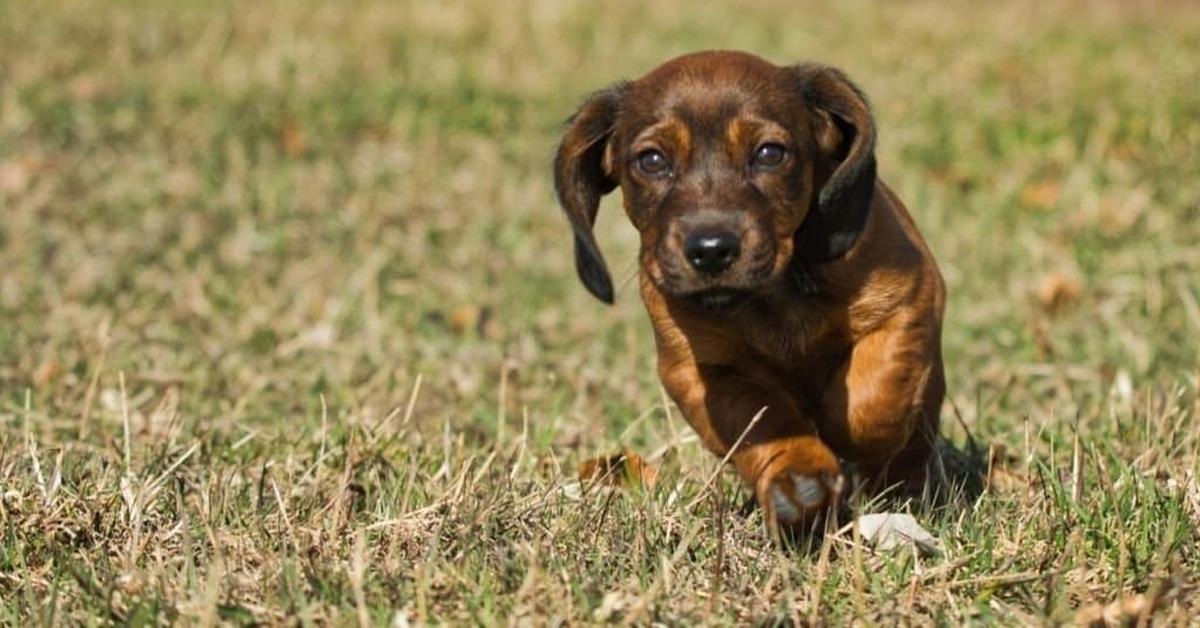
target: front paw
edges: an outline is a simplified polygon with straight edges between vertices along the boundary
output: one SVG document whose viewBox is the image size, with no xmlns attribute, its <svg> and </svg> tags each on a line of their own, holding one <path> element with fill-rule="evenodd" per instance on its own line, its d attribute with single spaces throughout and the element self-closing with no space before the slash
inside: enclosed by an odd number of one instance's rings
<svg viewBox="0 0 1200 628">
<path fill-rule="evenodd" d="M 838 504 L 844 483 L 836 457 L 825 445 L 815 438 L 804 438 L 790 444 L 773 458 L 756 483 L 756 496 L 769 525 L 780 527 L 797 527 L 809 524 L 819 515 Z"/>
</svg>

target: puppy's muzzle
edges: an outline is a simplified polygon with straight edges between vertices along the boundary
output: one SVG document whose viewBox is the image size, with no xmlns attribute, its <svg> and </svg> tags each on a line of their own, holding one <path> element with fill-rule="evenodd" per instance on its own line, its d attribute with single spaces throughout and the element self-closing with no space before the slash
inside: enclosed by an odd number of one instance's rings
<svg viewBox="0 0 1200 628">
<path fill-rule="evenodd" d="M 738 235 L 727 230 L 705 230 L 694 232 L 687 236 L 684 242 L 684 254 L 691 267 L 701 274 L 713 276 L 720 275 L 730 268 L 738 258 L 741 252 L 741 240 Z"/>
</svg>

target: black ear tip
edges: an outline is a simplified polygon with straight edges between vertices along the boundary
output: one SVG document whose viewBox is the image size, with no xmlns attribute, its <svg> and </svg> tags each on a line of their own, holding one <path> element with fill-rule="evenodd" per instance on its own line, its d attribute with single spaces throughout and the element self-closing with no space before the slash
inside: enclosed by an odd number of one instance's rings
<svg viewBox="0 0 1200 628">
<path fill-rule="evenodd" d="M 614 290 L 610 275 L 604 267 L 602 261 L 599 265 L 587 259 L 580 255 L 577 259 L 577 269 L 579 277 L 587 290 L 597 298 L 607 304 L 612 305 L 615 299 Z"/>
<path fill-rule="evenodd" d="M 607 272 L 588 272 L 581 266 L 579 269 L 579 276 L 586 289 L 597 298 L 608 305 L 612 305 L 615 300 L 614 289 L 610 278 Z"/>
<path fill-rule="evenodd" d="M 575 259 L 578 276 L 588 291 L 600 300 L 610 305 L 614 303 L 614 290 L 610 274 L 602 257 L 591 239 L 577 236 L 575 244 Z"/>
<path fill-rule="evenodd" d="M 615 301 L 615 297 L 613 288 L 610 282 L 605 282 L 604 284 L 594 286 L 589 284 L 588 287 L 589 291 L 596 297 L 607 305 L 613 305 Z"/>
</svg>

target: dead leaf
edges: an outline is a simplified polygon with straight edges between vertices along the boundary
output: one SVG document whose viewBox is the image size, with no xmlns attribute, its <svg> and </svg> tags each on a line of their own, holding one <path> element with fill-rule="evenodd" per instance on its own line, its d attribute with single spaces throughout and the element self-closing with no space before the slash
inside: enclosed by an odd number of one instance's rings
<svg viewBox="0 0 1200 628">
<path fill-rule="evenodd" d="M 1082 292 L 1082 283 L 1074 277 L 1061 272 L 1054 272 L 1043 276 L 1039 282 L 1037 290 L 1037 299 L 1043 310 L 1052 313 L 1059 312 L 1074 302 Z"/>
<path fill-rule="evenodd" d="M 882 551 L 889 551 L 902 547 L 914 546 L 924 555 L 935 556 L 941 554 L 940 541 L 921 526 L 911 515 L 902 513 L 876 513 L 861 516 L 838 532 L 840 536 L 850 533 L 856 524 L 864 542 L 870 546 Z"/>
<path fill-rule="evenodd" d="M 1140 618 L 1147 617 L 1153 612 L 1156 605 L 1153 598 L 1144 594 L 1138 594 L 1118 599 L 1106 605 L 1096 604 L 1081 609 L 1076 616 L 1076 625 L 1100 628 L 1111 626 L 1132 626 L 1139 625 Z"/>
<path fill-rule="evenodd" d="M 43 388 L 56 381 L 62 370 L 61 366 L 57 360 L 52 358 L 46 360 L 39 365 L 35 371 L 33 377 L 34 384 L 36 388 Z"/>
<path fill-rule="evenodd" d="M 644 461 L 644 459 L 631 449 L 626 448 L 623 453 L 604 457 L 599 457 L 587 460 L 578 466 L 578 476 L 581 481 L 596 481 L 608 486 L 623 487 L 641 486 L 652 489 L 656 482 L 658 472 L 656 467 Z"/>
<path fill-rule="evenodd" d="M 289 156 L 294 157 L 302 155 L 307 150 L 307 142 L 305 134 L 301 127 L 293 119 L 287 119 L 283 124 L 280 131 L 280 141 L 284 150 Z"/>
<path fill-rule="evenodd" d="M 455 308 L 450 312 L 449 319 L 451 327 L 456 333 L 463 334 L 477 327 L 483 315 L 483 308 L 470 304 L 464 304 Z"/>
<path fill-rule="evenodd" d="M 471 304 L 463 304 L 453 309 L 449 314 L 449 323 L 454 332 L 461 335 L 473 332 L 483 339 L 496 340 L 503 336 L 503 328 L 500 322 L 494 314 L 494 310 L 490 307 Z"/>
<path fill-rule="evenodd" d="M 1059 200 L 1062 185 L 1059 181 L 1052 179 L 1047 179 L 1026 185 L 1020 192 L 1020 201 L 1022 205 L 1042 210 L 1052 210 Z"/>
<path fill-rule="evenodd" d="M 988 490 L 1008 491 L 1027 487 L 1032 483 L 1029 477 L 1012 469 L 1010 465 L 1016 462 L 1015 457 L 1011 456 L 1003 444 L 995 444 L 990 447 L 989 458 L 986 480 L 986 486 Z"/>
</svg>

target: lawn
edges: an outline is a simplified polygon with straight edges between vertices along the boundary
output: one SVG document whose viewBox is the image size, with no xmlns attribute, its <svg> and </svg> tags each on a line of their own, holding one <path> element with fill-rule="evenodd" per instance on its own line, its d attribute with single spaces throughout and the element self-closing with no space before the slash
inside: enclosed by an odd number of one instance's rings
<svg viewBox="0 0 1200 628">
<path fill-rule="evenodd" d="M 1200 6 L 1182 2 L 824 3 L 564 2 L 141 2 L 0 2 L 0 624 L 405 623 L 1005 624 L 1108 621 L 1196 622 L 1200 598 Z M 551 192 L 550 160 L 564 120 L 587 93 L 688 50 L 742 48 L 781 63 L 814 58 L 843 68 L 869 94 L 878 117 L 880 173 L 908 204 L 940 263 L 950 292 L 944 342 L 948 381 L 941 480 L 924 499 L 853 498 L 855 512 L 907 511 L 942 542 L 941 555 L 876 551 L 835 530 L 798 544 L 774 544 L 735 478 L 702 449 L 656 382 L 652 335 L 634 283 L 637 240 L 614 195 L 605 200 L 597 234 L 618 282 L 614 308 L 592 299 L 575 279 L 569 233 Z M 578 484 L 579 463 L 630 447 L 658 470 L 654 487 L 621 490 Z"/>
</svg>

